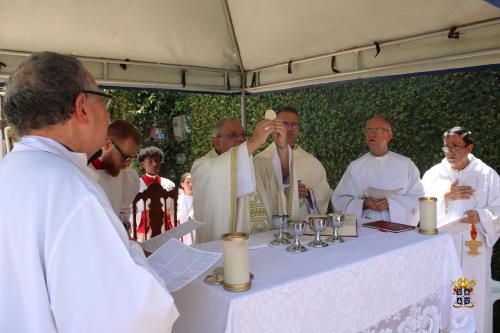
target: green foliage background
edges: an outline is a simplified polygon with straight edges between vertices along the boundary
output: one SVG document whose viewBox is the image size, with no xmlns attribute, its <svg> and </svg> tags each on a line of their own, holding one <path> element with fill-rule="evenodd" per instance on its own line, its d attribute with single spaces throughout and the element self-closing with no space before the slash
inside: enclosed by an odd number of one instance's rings
<svg viewBox="0 0 500 333">
<path fill-rule="evenodd" d="M 354 82 L 326 87 L 247 97 L 247 111 L 248 133 L 252 133 L 255 123 L 262 118 L 265 110 L 269 108 L 277 109 L 288 104 L 298 109 L 302 117 L 299 144 L 314 155 L 324 164 L 331 187 L 335 187 L 350 161 L 367 152 L 364 140 L 363 129 L 366 119 L 374 113 L 382 113 L 390 118 L 395 136 L 391 144 L 391 150 L 409 157 L 415 162 L 422 174 L 443 158 L 441 136 L 445 130 L 458 125 L 468 127 L 473 133 L 476 140 L 474 154 L 493 167 L 500 167 L 500 158 L 498 146 L 500 134 L 500 70 L 400 78 L 392 80 Z M 215 122 L 222 117 L 239 117 L 239 96 L 214 96 L 197 94 L 183 96 L 175 105 L 176 112 L 190 116 L 192 129 L 191 150 L 188 154 L 190 161 L 201 156 L 210 149 L 210 131 Z"/>
<path fill-rule="evenodd" d="M 412 158 L 422 174 L 443 158 L 441 136 L 444 131 L 454 126 L 464 126 L 471 130 L 475 139 L 474 154 L 493 168 L 500 167 L 499 143 L 500 133 L 500 70 L 485 70 L 478 72 L 468 72 L 409 77 L 372 81 L 357 81 L 325 87 L 298 90 L 289 92 L 273 93 L 247 97 L 247 131 L 250 136 L 256 122 L 262 118 L 266 109 L 271 108 L 276 110 L 287 105 L 295 107 L 301 114 L 301 133 L 298 143 L 322 162 L 326 170 L 331 187 L 335 188 L 349 162 L 368 151 L 364 142 L 363 129 L 366 119 L 375 113 L 381 113 L 390 118 L 395 136 L 391 144 L 391 150 Z M 164 150 L 166 158 L 160 173 L 178 183 L 180 175 L 189 170 L 193 161 L 210 150 L 211 129 L 217 120 L 224 117 L 240 118 L 240 97 L 215 95 L 132 91 L 114 91 L 117 97 L 112 110 L 112 117 L 128 119 L 139 128 L 143 137 L 143 146 L 149 145 L 148 133 L 153 124 L 165 130 L 166 140 L 155 144 Z M 181 114 L 188 115 L 192 132 L 185 141 L 178 142 L 173 139 L 172 117 Z M 493 273 L 500 280 L 500 255 L 494 254 Z M 184 152 L 187 158 L 184 164 L 175 164 L 175 154 Z M 139 112 L 129 112 L 124 110 L 139 110 Z"/>
</svg>

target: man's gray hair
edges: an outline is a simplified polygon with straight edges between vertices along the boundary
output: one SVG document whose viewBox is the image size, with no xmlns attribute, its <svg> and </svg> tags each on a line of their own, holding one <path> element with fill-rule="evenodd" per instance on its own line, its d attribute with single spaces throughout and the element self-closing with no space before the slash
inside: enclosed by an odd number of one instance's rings
<svg viewBox="0 0 500 333">
<path fill-rule="evenodd" d="M 392 130 L 391 125 L 391 121 L 385 115 L 378 113 L 374 114 L 367 120 L 377 119 L 382 121 L 386 123 L 387 126 L 388 124 L 389 129 Z"/>
<path fill-rule="evenodd" d="M 80 93 L 91 85 L 90 79 L 86 76 L 86 72 L 79 60 L 72 56 L 63 55 L 51 52 L 35 53 L 20 65 L 9 78 L 5 95 L 4 110 L 8 122 L 19 136 L 27 134 L 34 129 L 39 129 L 64 122 L 69 119 L 74 111 L 74 104 L 77 97 Z"/>
<path fill-rule="evenodd" d="M 218 120 L 214 126 L 213 130 L 212 131 L 212 138 L 218 137 L 222 134 L 222 130 L 226 121 L 233 120 L 235 119 L 228 118 L 224 118 L 219 120 Z"/>
</svg>

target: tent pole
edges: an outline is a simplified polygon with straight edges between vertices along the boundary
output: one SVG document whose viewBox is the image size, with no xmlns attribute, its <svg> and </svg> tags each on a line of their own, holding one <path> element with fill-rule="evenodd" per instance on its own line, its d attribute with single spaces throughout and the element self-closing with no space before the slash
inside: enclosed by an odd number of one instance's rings
<svg viewBox="0 0 500 333">
<path fill-rule="evenodd" d="M 247 127 L 246 116 L 246 90 L 243 89 L 241 92 L 240 99 L 240 109 L 241 123 L 243 127 L 246 131 Z"/>
</svg>

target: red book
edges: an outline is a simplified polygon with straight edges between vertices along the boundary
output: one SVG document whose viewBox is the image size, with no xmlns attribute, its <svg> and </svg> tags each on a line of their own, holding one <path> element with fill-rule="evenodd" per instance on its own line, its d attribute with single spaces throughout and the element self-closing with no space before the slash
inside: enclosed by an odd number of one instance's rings
<svg viewBox="0 0 500 333">
<path fill-rule="evenodd" d="M 377 229 L 386 232 L 390 232 L 397 233 L 415 229 L 415 227 L 410 225 L 403 224 L 387 221 L 383 221 L 382 220 L 378 221 L 370 222 L 362 224 L 362 226 Z"/>
</svg>

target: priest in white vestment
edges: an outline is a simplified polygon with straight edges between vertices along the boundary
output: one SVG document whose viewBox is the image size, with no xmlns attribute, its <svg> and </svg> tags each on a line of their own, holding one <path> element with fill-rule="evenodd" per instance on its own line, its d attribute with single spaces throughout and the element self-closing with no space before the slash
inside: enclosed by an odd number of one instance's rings
<svg viewBox="0 0 500 333">
<path fill-rule="evenodd" d="M 422 179 L 427 196 L 437 197 L 438 227 L 442 230 L 452 233 L 462 262 L 462 268 L 466 278 L 477 281 L 473 297 L 475 317 L 480 331 L 491 332 L 492 308 L 489 300 L 491 284 L 491 267 L 492 249 L 500 234 L 500 179 L 497 172 L 477 158 L 472 154 L 473 146 L 473 140 L 471 132 L 461 127 L 454 127 L 444 133 L 444 144 L 443 149 L 446 157 L 440 163 L 434 166 L 425 173 Z M 477 250 L 471 250 L 471 246 L 474 242 L 478 246 Z"/>
<path fill-rule="evenodd" d="M 256 188 L 253 161 L 253 154 L 257 148 L 265 143 L 269 135 L 273 134 L 276 142 L 281 148 L 279 152 L 282 174 L 277 177 L 282 178 L 284 173 L 287 177 L 289 158 L 285 135 L 286 131 L 282 121 L 265 119 L 257 123 L 252 137 L 245 141 L 246 136 L 243 127 L 238 121 L 231 119 L 223 119 L 218 121 L 213 131 L 212 142 L 213 149 L 208 153 L 194 162 L 191 170 L 193 191 L 193 209 L 195 219 L 206 224 L 197 230 L 196 242 L 205 242 L 219 239 L 223 233 L 238 231 L 249 233 L 270 230 L 270 221 L 259 218 L 267 215 L 260 196 L 256 192 Z"/>
<path fill-rule="evenodd" d="M 419 203 L 418 198 L 423 196 L 424 192 L 418 169 L 410 159 L 399 154 L 389 151 L 388 145 L 393 136 L 390 122 L 383 115 L 376 115 L 367 121 L 365 129 L 365 139 L 370 151 L 364 155 L 350 163 L 335 190 L 332 197 L 332 202 L 336 210 L 355 215 L 359 218 L 390 221 L 416 226 L 419 221 Z M 387 190 L 387 193 L 380 190 Z"/>
<path fill-rule="evenodd" d="M 117 120 L 109 124 L 107 137 L 105 142 L 101 149 L 101 154 L 90 161 L 89 167 L 98 175 L 98 182 L 106 194 L 115 212 L 120 218 L 125 225 L 130 220 L 131 205 L 133 200 L 139 191 L 139 177 L 136 171 L 130 167 L 131 162 L 136 158 L 139 148 L 139 134 L 133 125 L 123 120 Z"/>
<path fill-rule="evenodd" d="M 106 195 L 87 166 L 87 161 L 105 142 L 109 116 L 103 99 L 111 97 L 102 92 L 90 74 L 75 57 L 46 52 L 32 55 L 13 72 L 8 81 L 4 109 L 7 120 L 22 138 L 8 155 L 0 161 L 0 226 L 3 231 L 0 235 L 0 332 L 111 332 L 130 333 L 143 331 L 154 332 L 170 332 L 178 313 L 173 301 L 163 282 L 149 267 L 141 247 L 135 242 L 131 241 L 115 213 Z"/>
<path fill-rule="evenodd" d="M 274 180 L 276 173 L 274 172 L 279 164 L 276 153 L 278 148 L 274 143 L 270 145 L 262 152 L 257 155 L 254 162 L 256 170 L 258 191 L 266 194 L 265 202 L 269 218 L 273 215 L 289 215 L 290 219 L 297 220 L 303 219 L 310 214 L 325 214 L 333 192 L 328 183 L 325 170 L 320 161 L 299 146 L 296 142 L 300 132 L 300 116 L 294 108 L 286 107 L 277 112 L 277 118 L 283 121 L 287 132 L 286 139 L 291 150 L 290 167 L 290 174 L 284 183 L 279 179 Z"/>
</svg>

